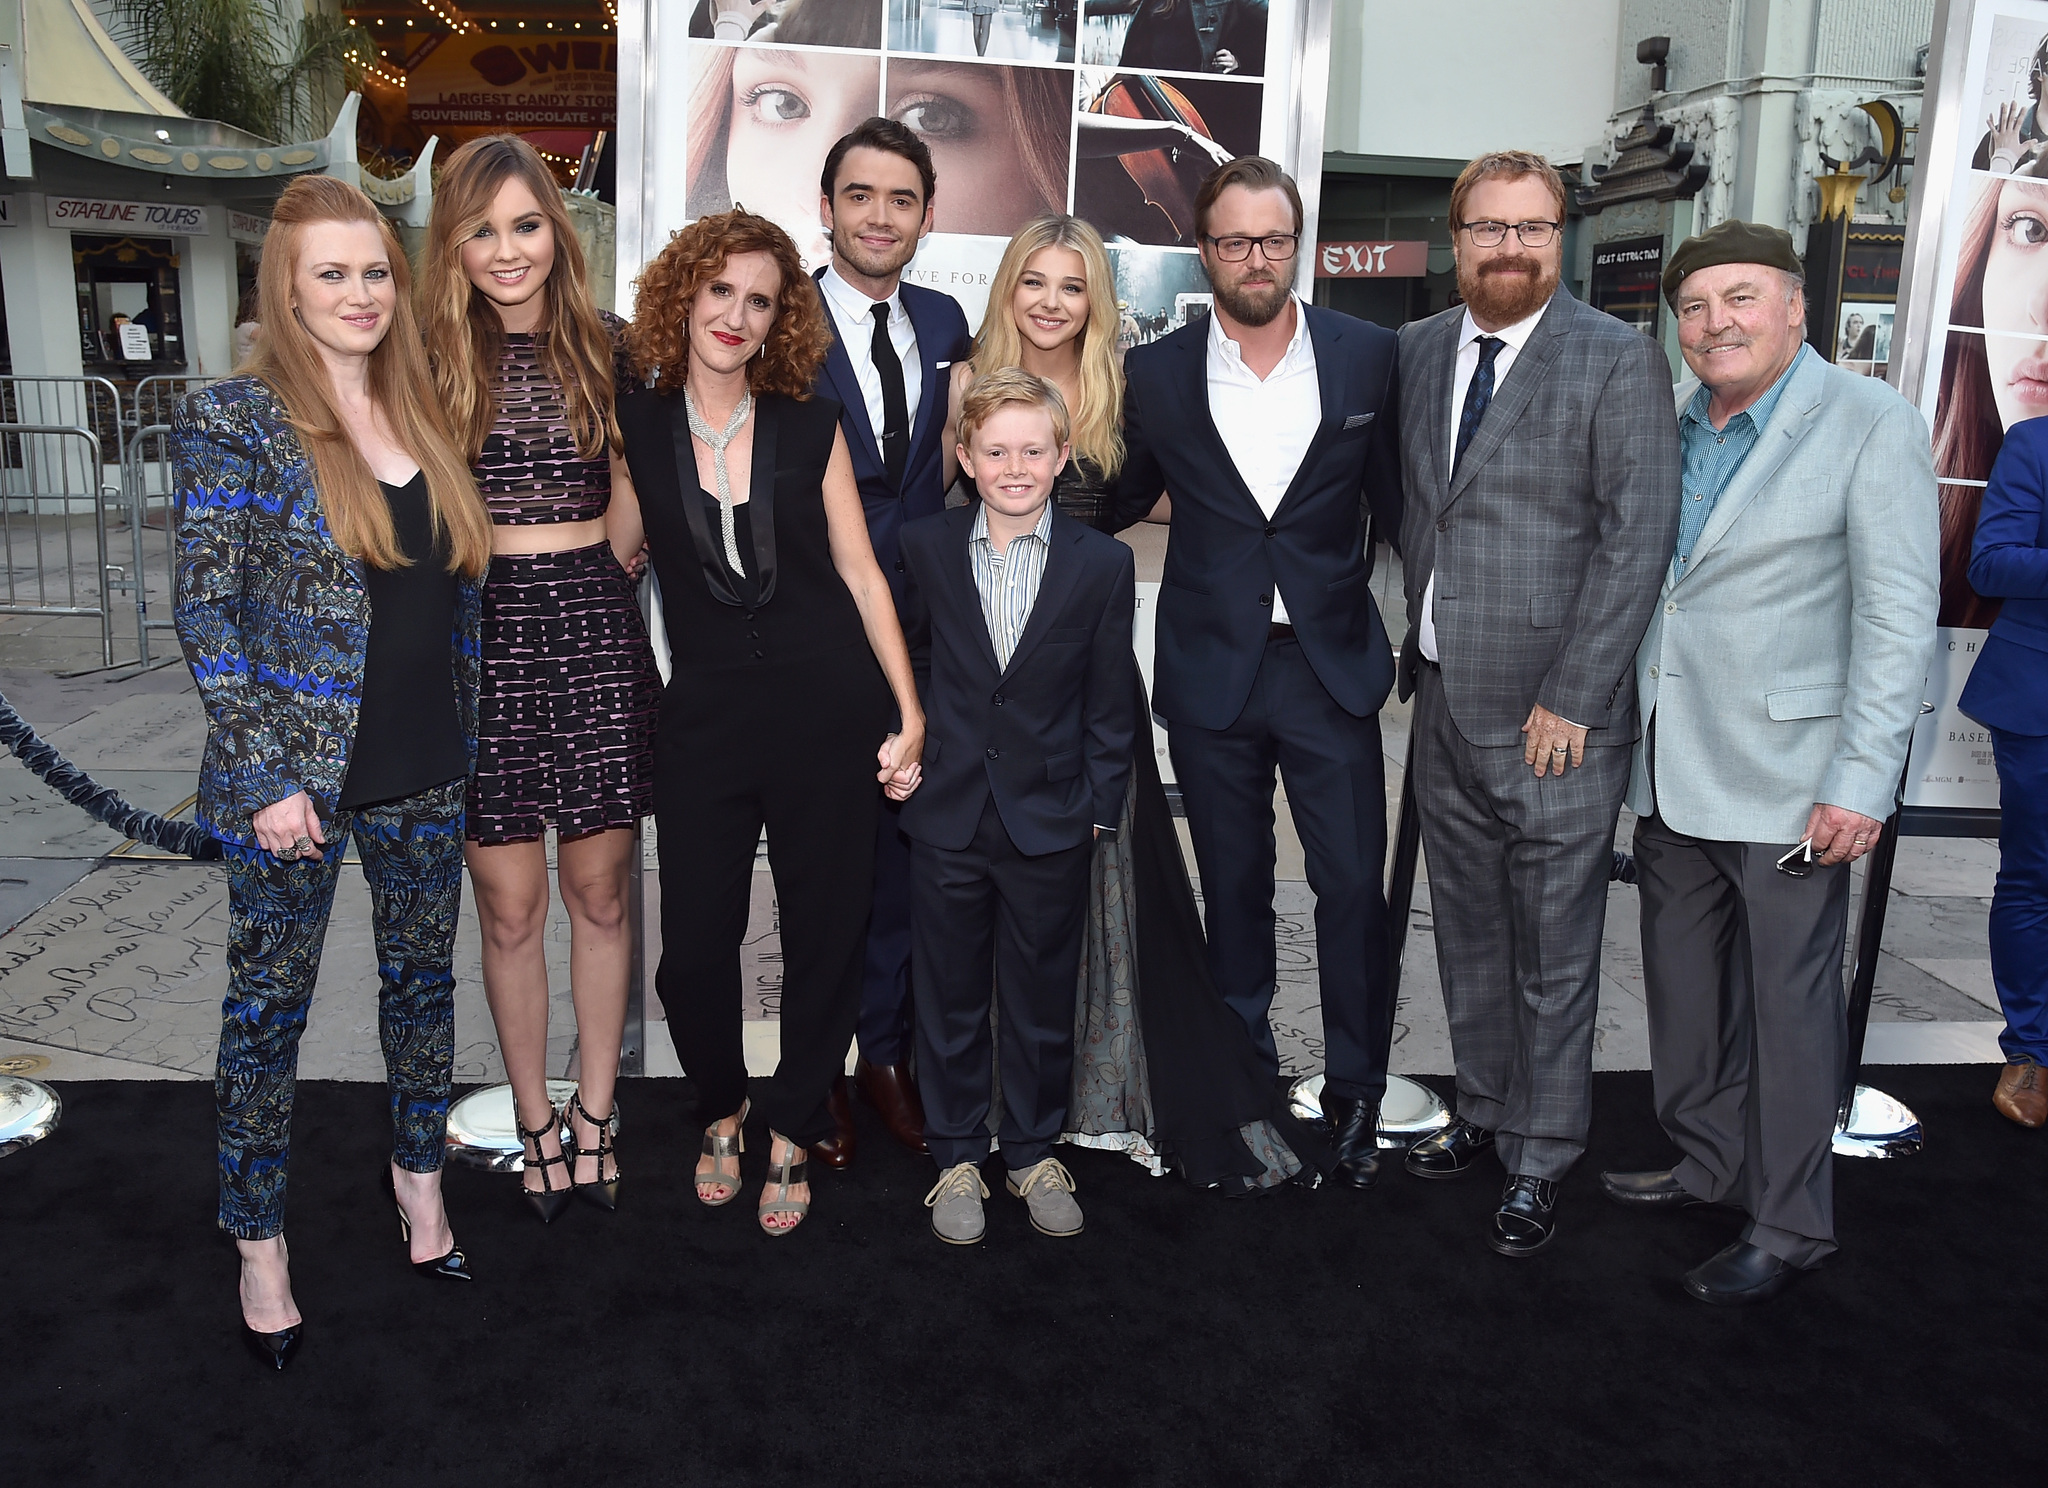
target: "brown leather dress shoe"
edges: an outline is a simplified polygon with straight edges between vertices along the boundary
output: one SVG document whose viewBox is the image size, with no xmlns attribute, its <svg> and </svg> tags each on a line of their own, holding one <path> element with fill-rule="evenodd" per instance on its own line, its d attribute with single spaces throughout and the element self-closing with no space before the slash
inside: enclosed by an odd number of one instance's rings
<svg viewBox="0 0 2048 1488">
<path fill-rule="evenodd" d="M 924 1154 L 929 1151 L 924 1136 L 924 1116 L 918 1092 L 907 1064 L 875 1065 L 862 1056 L 857 1063 L 855 1076 L 862 1094 L 875 1108 L 889 1132 L 898 1142 L 915 1153 Z"/>
<path fill-rule="evenodd" d="M 857 1149 L 857 1138 L 853 1123 L 848 1086 L 844 1076 L 835 1078 L 828 1099 L 828 1111 L 836 1125 L 832 1135 L 811 1144 L 807 1150 L 810 1158 L 833 1170 L 845 1170 L 853 1164 Z"/>
<path fill-rule="evenodd" d="M 1993 1093 L 1992 1103 L 2001 1114 L 2017 1124 L 2032 1129 L 2041 1128 L 2048 1119 L 2048 1072 L 2039 1065 L 2029 1062 L 2005 1065 Z"/>
</svg>

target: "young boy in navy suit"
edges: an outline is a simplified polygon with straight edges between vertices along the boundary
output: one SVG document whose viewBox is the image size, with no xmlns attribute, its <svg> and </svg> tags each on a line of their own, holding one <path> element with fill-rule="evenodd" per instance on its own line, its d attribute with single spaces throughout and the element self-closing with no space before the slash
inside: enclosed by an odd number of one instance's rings
<svg viewBox="0 0 2048 1488">
<path fill-rule="evenodd" d="M 1077 1234 L 1083 1226 L 1072 1177 L 1050 1151 L 1062 1128 L 1070 1087 L 1077 989 L 1094 839 L 1120 820 L 1137 728 L 1133 660 L 1134 564 L 1129 547 L 1057 512 L 1053 481 L 1068 457 L 1069 415 L 1055 386 L 1013 367 L 977 378 L 962 402 L 957 453 L 981 500 L 904 526 L 905 629 L 927 721 L 922 788 L 903 808 L 902 827 L 912 841 L 913 953 L 916 1041 L 929 1147 L 942 1176 L 927 1198 L 935 1234 L 954 1245 L 979 1242 L 984 1232 L 982 1164 L 990 1149 L 992 986 L 1001 1020 L 1001 1147 L 1010 1192 L 1025 1200 L 1033 1228 L 1051 1237 Z"/>
</svg>

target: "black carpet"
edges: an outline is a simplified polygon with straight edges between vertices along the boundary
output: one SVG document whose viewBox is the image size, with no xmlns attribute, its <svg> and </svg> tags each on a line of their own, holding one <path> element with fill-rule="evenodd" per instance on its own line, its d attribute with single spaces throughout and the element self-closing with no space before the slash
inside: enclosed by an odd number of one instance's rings
<svg viewBox="0 0 2048 1488">
<path fill-rule="evenodd" d="M 1643 1075 L 1599 1075 L 1592 1152 L 1566 1185 L 1559 1239 L 1539 1258 L 1510 1262 L 1483 1244 L 1497 1178 L 1425 1184 L 1398 1172 L 1380 1189 L 1224 1201 L 1106 1154 L 1068 1151 L 1089 1229 L 1068 1242 L 1038 1237 L 998 1186 L 983 1246 L 956 1250 L 930 1238 L 921 1201 L 935 1174 L 867 1120 L 858 1166 L 820 1179 L 812 1219 L 792 1238 L 769 1240 L 752 1220 L 767 1134 L 750 1130 L 743 1200 L 715 1212 L 696 1204 L 688 1178 L 695 1146 L 674 1082 L 628 1082 L 623 1091 L 625 1183 L 617 1216 L 580 1206 L 546 1229 L 516 1203 L 513 1178 L 451 1170 L 449 1210 L 481 1281 L 470 1289 L 415 1279 L 376 1181 L 386 1127 L 380 1087 L 310 1083 L 300 1088 L 288 1233 L 307 1347 L 284 1376 L 263 1375 L 239 1347 L 233 1250 L 214 1230 L 209 1084 L 68 1084 L 59 1134 L 0 1163 L 5 1376 L 0 1481 L 10 1485 L 209 1484 L 1822 1484 L 2039 1483 L 2048 1136 L 2017 1130 L 1990 1110 L 1988 1068 L 1887 1068 L 1881 1083 L 1921 1113 L 1931 1145 L 1910 1161 L 1837 1161 L 1841 1254 L 1768 1308 L 1723 1312 L 1686 1299 L 1677 1277 L 1733 1236 L 1725 1214 L 1638 1217 L 1598 1199 L 1597 1169 L 1667 1161 Z"/>
</svg>

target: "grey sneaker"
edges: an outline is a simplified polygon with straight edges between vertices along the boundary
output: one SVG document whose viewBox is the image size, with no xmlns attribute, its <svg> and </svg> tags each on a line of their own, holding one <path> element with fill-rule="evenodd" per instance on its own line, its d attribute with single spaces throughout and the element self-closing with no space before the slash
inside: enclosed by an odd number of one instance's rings
<svg viewBox="0 0 2048 1488">
<path fill-rule="evenodd" d="M 979 1242 L 985 1234 L 985 1219 L 982 1202 L 990 1192 L 982 1178 L 977 1163 L 963 1162 L 945 1170 L 924 1201 L 932 1211 L 931 1226 L 936 1237 L 950 1244 L 967 1245 Z"/>
<path fill-rule="evenodd" d="M 1011 1171 L 1006 1179 L 1009 1192 L 1026 1200 L 1032 1227 L 1047 1236 L 1064 1237 L 1080 1233 L 1083 1227 L 1082 1211 L 1074 1198 L 1075 1180 L 1058 1160 L 1048 1157 L 1028 1169 Z"/>
</svg>

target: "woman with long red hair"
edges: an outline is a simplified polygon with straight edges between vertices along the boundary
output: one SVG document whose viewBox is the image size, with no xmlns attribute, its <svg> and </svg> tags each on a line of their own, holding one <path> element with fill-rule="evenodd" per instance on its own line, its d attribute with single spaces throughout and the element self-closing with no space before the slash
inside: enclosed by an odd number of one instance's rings
<svg viewBox="0 0 2048 1488">
<path fill-rule="evenodd" d="M 437 186 L 422 274 L 421 314 L 439 396 L 490 512 L 493 556 L 482 602 L 482 675 L 477 763 L 468 798 L 468 863 L 482 935 L 484 975 L 524 1150 L 523 1194 L 545 1223 L 578 1194 L 606 1211 L 615 1208 L 620 1169 L 610 1143 L 631 961 L 629 871 L 638 820 L 652 809 L 652 735 L 660 681 L 624 562 L 640 549 L 640 523 L 614 420 L 615 354 L 624 323 L 592 304 L 584 261 L 560 191 L 539 154 L 516 136 L 494 135 L 467 142 L 448 161 Z M 545 833 L 556 831 L 556 877 L 571 927 L 570 979 L 577 1031 L 578 1091 L 558 1113 L 547 1094 L 548 982 L 544 940 L 550 900 Z"/>
<path fill-rule="evenodd" d="M 408 265 L 393 231 L 363 192 L 326 176 L 296 178 L 275 203 L 259 276 L 260 337 L 247 372 L 192 394 L 180 405 L 172 437 L 179 516 L 175 571 L 175 623 L 209 720 L 197 805 L 199 822 L 224 843 L 229 893 L 228 977 L 216 1076 L 221 1226 L 238 1243 L 244 1341 L 266 1367 L 285 1368 L 303 1339 L 282 1230 L 297 1056 L 346 843 L 354 840 L 370 890 L 380 980 L 379 1023 L 391 1094 L 394 1147 L 380 1184 L 396 1206 L 414 1270 L 432 1279 L 471 1280 L 442 1205 L 440 1178 L 454 1051 L 452 950 L 460 904 L 464 792 L 474 746 L 479 585 L 490 555 L 490 523 L 436 399 L 408 299 Z"/>
</svg>

